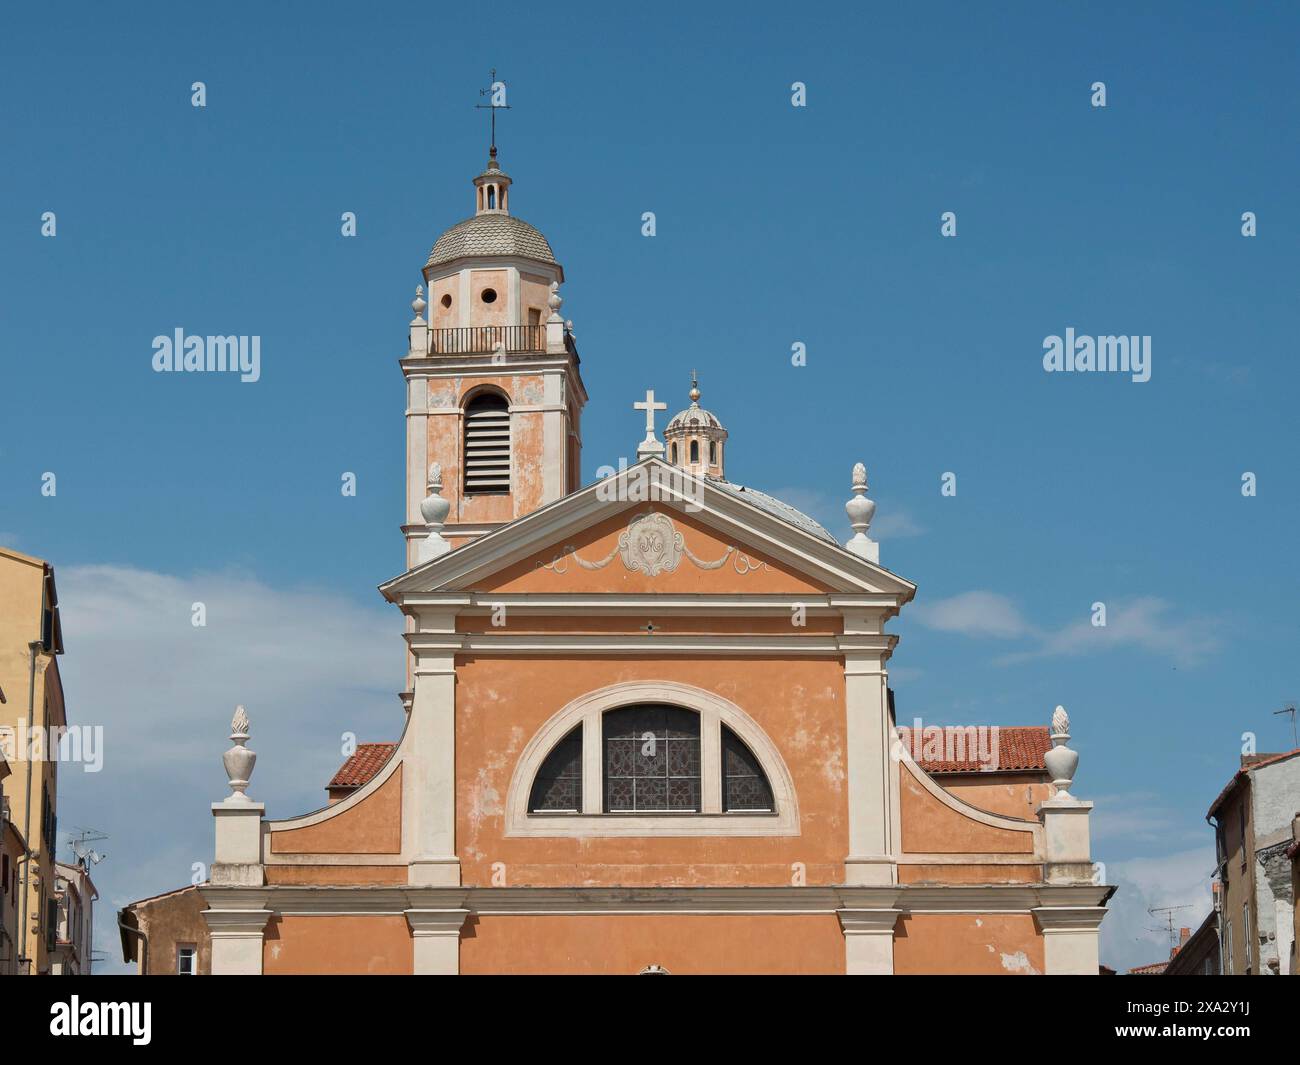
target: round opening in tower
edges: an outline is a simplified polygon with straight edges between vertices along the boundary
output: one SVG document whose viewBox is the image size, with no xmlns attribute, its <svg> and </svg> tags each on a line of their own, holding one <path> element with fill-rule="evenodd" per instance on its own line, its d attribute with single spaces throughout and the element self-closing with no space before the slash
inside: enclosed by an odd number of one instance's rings
<svg viewBox="0 0 1300 1065">
<path fill-rule="evenodd" d="M 445 308 L 450 308 L 452 304 L 452 298 L 450 294 L 444 294 L 441 298 L 441 305 Z"/>
<path fill-rule="evenodd" d="M 481 300 L 486 304 L 490 304 L 495 302 L 497 298 L 497 294 L 495 290 L 491 288 L 485 288 L 481 294 Z"/>
</svg>

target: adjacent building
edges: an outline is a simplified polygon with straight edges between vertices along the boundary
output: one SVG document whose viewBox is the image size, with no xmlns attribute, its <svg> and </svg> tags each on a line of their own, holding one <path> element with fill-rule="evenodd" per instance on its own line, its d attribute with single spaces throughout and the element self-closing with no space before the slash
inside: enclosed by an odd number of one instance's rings
<svg viewBox="0 0 1300 1065">
<path fill-rule="evenodd" d="M 4 754 L 0 751 L 0 975 L 17 975 L 20 949 L 18 930 L 21 918 L 19 872 L 26 853 L 25 837 L 13 820 L 6 782 L 12 775 L 12 770 Z"/>
<path fill-rule="evenodd" d="M 1180 929 L 1180 942 L 1164 970 L 1164 975 L 1195 975 L 1214 976 L 1221 975 L 1221 956 L 1218 901 L 1216 892 L 1216 904 L 1195 932 L 1187 928 Z"/>
<path fill-rule="evenodd" d="M 1282 753 L 1243 755 L 1237 772 L 1214 801 L 1206 816 L 1215 828 L 1220 907 L 1219 926 L 1222 972 L 1227 975 L 1290 975 L 1295 973 L 1296 892 L 1294 858 L 1288 855 L 1295 841 L 1294 821 L 1300 806 L 1300 749 Z"/>
<path fill-rule="evenodd" d="M 10 965 L 20 974 L 50 974 L 59 924 L 56 864 L 58 792 L 57 746 L 67 723 L 58 663 L 63 646 L 54 570 L 50 563 L 0 546 L 0 745 L 10 769 L 2 784 L 11 829 L 6 831 L 6 848 L 18 850 L 9 854 L 12 900 L 16 910 L 15 949 Z"/>
<path fill-rule="evenodd" d="M 118 913 L 123 961 L 135 963 L 139 975 L 209 975 L 211 971 L 211 936 L 202 912 L 207 906 L 197 886 L 190 886 L 131 903 Z"/>
<path fill-rule="evenodd" d="M 58 916 L 52 944 L 47 945 L 51 955 L 50 971 L 52 975 L 91 975 L 93 966 L 93 907 L 99 896 L 90 876 L 87 860 L 79 859 L 73 863 L 56 862 L 56 897 Z"/>
</svg>

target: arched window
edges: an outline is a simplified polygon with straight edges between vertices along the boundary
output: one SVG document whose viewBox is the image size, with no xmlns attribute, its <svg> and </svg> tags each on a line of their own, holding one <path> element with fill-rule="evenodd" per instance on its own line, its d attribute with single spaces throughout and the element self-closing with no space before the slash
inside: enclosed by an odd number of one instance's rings
<svg viewBox="0 0 1300 1065">
<path fill-rule="evenodd" d="M 555 746 L 539 770 L 532 788 L 529 803 L 529 810 L 552 812 L 579 812 L 582 808 L 582 728 L 577 726 Z"/>
<path fill-rule="evenodd" d="M 674 465 L 677 461 L 677 446 L 675 442 L 669 445 L 669 462 Z"/>
<path fill-rule="evenodd" d="M 709 446 L 709 461 L 710 465 L 717 465 L 717 441 L 710 441 Z"/>
<path fill-rule="evenodd" d="M 769 812 L 774 809 L 772 789 L 757 760 L 749 749 L 730 728 L 722 725 L 723 786 L 723 811 L 728 812 Z"/>
<path fill-rule="evenodd" d="M 690 441 L 689 454 L 689 461 L 692 463 L 698 463 L 699 459 L 699 441 L 694 439 Z"/>
<path fill-rule="evenodd" d="M 626 707 L 606 712 L 603 721 L 604 809 L 606 813 L 656 812 L 697 812 L 701 809 L 700 725 L 697 713 L 670 706 L 644 705 Z"/>
<path fill-rule="evenodd" d="M 496 392 L 483 392 L 474 397 L 465 409 L 463 478 L 465 495 L 494 494 L 507 494 L 510 490 L 511 462 L 511 430 L 508 403 L 505 397 Z"/>
<path fill-rule="evenodd" d="M 650 699 L 618 699 L 609 688 L 577 700 L 551 720 L 522 756 L 507 799 L 509 835 L 611 835 L 628 834 L 713 835 L 736 831 L 750 835 L 798 834 L 798 813 L 791 778 L 770 740 L 743 712 L 715 696 L 680 684 L 633 682 L 623 688 L 646 690 Z M 682 706 L 654 699 L 658 687 L 666 698 L 681 696 Z"/>
</svg>

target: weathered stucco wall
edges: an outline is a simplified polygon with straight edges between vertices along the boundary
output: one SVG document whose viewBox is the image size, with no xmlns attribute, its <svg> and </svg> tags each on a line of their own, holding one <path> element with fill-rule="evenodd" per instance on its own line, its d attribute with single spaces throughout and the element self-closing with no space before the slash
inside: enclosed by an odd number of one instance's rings
<svg viewBox="0 0 1300 1065">
<path fill-rule="evenodd" d="M 848 844 L 842 664 L 832 659 L 685 659 L 577 658 L 497 659 L 474 655 L 459 662 L 456 702 L 457 842 L 465 885 L 492 885 L 493 863 L 502 862 L 507 886 L 789 885 L 794 862 L 805 863 L 808 884 L 840 883 Z M 803 831 L 798 837 L 612 838 L 504 838 L 504 811 L 512 773 L 523 748 L 546 720 L 576 697 L 610 684 L 642 680 L 673 681 L 700 687 L 733 701 L 750 715 L 778 747 L 794 779 Z"/>
<path fill-rule="evenodd" d="M 263 970 L 266 975 L 357 974 L 362 975 L 404 975 L 413 973 L 413 943 L 405 916 L 397 915 L 346 915 L 274 916 L 267 924 L 263 945 Z"/>
<path fill-rule="evenodd" d="M 919 914 L 902 917 L 896 926 L 894 949 L 896 975 L 948 974 L 959 975 L 1037 975 L 1044 971 L 1043 942 L 1031 914 Z"/>
<path fill-rule="evenodd" d="M 634 975 L 649 965 L 660 965 L 675 975 L 728 974 L 844 974 L 844 941 L 836 915 L 777 916 L 627 915 L 562 916 L 487 916 L 470 920 L 461 935 L 461 972 L 467 974 L 515 973 L 555 975 L 574 974 Z"/>
</svg>

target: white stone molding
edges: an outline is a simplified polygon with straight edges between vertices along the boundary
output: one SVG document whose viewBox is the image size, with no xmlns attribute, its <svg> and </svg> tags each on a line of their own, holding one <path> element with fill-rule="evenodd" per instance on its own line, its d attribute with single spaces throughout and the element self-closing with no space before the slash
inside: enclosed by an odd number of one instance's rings
<svg viewBox="0 0 1300 1065">
<path fill-rule="evenodd" d="M 892 733 L 892 749 L 899 764 L 906 767 L 913 777 L 931 796 L 950 809 L 968 818 L 991 828 L 1028 833 L 1032 841 L 1032 850 L 1016 856 L 1021 864 L 1038 864 L 1045 860 L 1042 826 L 1037 823 L 985 811 L 966 802 L 946 790 L 918 765 L 894 729 Z"/>
<path fill-rule="evenodd" d="M 692 517 L 726 538 L 826 585 L 835 593 L 872 593 L 893 595 L 896 610 L 915 595 L 915 585 L 829 541 L 797 527 L 705 481 L 692 480 L 692 498 L 687 498 L 681 487 L 672 484 L 681 472 L 656 459 L 649 459 L 658 466 L 660 504 L 674 510 L 692 506 Z M 544 550 L 620 511 L 643 505 L 637 502 L 609 502 L 611 496 L 627 495 L 632 489 L 618 487 L 617 479 L 648 476 L 639 464 L 537 510 L 464 546 L 459 550 L 386 582 L 380 589 L 391 600 L 399 603 L 406 592 L 422 593 L 464 587 Z"/>
<path fill-rule="evenodd" d="M 515 767 L 506 797 L 506 837 L 763 836 L 799 835 L 798 803 L 793 779 L 777 747 L 758 724 L 736 704 L 705 689 L 668 681 L 638 681 L 613 685 L 580 696 L 552 715 L 525 746 Z M 602 814 L 603 790 L 600 735 L 602 716 L 608 710 L 643 703 L 661 703 L 692 710 L 700 715 L 702 810 L 699 814 Z M 535 777 L 552 748 L 580 724 L 583 729 L 583 811 L 579 814 L 530 814 L 527 806 Z M 722 813 L 720 729 L 725 723 L 749 748 L 768 778 L 776 808 L 774 813 Z"/>
<path fill-rule="evenodd" d="M 845 939 L 845 975 L 892 975 L 894 971 L 893 950 L 895 927 L 903 911 L 893 908 L 874 909 L 840 909 L 838 914 Z"/>
<path fill-rule="evenodd" d="M 201 913 L 209 929 L 211 942 L 211 975 L 260 975 L 263 971 L 263 938 L 265 926 L 273 911 L 265 907 L 270 894 L 264 890 L 213 887 L 201 887 L 201 893 L 209 907 Z"/>
<path fill-rule="evenodd" d="M 459 975 L 459 945 L 461 929 L 470 912 L 462 908 L 449 909 L 409 909 L 405 911 L 413 942 L 413 974 L 418 975 Z"/>
<path fill-rule="evenodd" d="M 1099 970 L 1099 927 L 1107 912 L 1104 906 L 1046 906 L 1035 908 L 1032 912 L 1043 934 L 1044 944 L 1044 966 L 1046 975 L 1097 975 Z"/>
<path fill-rule="evenodd" d="M 889 739 L 891 728 L 888 705 L 887 679 L 883 666 L 889 652 L 878 647 L 873 650 L 846 651 L 844 655 L 845 696 L 845 727 L 849 828 L 849 851 L 845 859 L 845 879 L 849 885 L 887 885 L 897 882 L 894 839 L 895 809 L 899 801 L 889 762 Z M 862 634 L 846 638 L 863 642 Z"/>
</svg>

